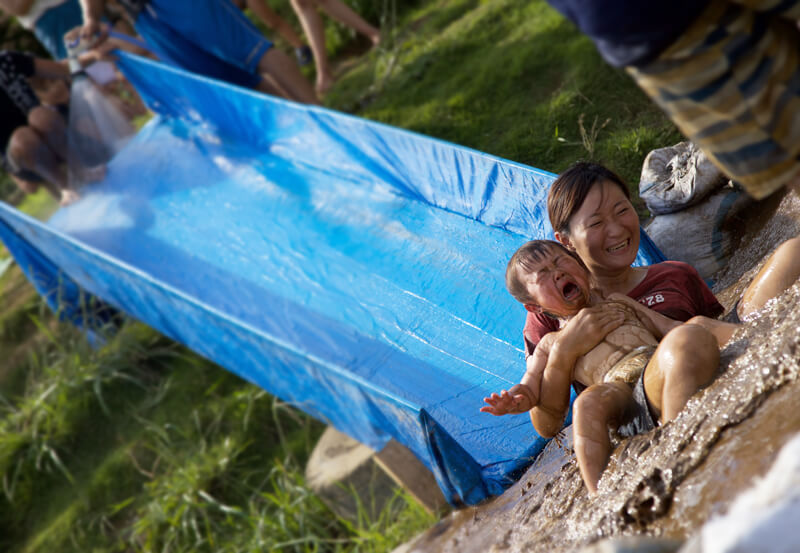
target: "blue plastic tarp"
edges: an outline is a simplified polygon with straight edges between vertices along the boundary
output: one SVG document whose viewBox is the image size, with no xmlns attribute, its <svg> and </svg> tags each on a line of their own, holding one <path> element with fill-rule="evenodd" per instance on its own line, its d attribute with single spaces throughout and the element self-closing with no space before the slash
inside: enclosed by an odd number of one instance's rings
<svg viewBox="0 0 800 553">
<path fill-rule="evenodd" d="M 233 372 L 377 450 L 393 438 L 410 449 L 433 472 L 446 497 L 455 504 L 473 504 L 505 490 L 545 445 L 525 416 L 495 417 L 479 412 L 483 396 L 516 383 L 524 369 L 521 333 L 526 312 L 504 289 L 504 269 L 511 254 L 528 239 L 551 236 L 544 203 L 552 174 L 459 146 L 318 107 L 305 106 L 258 94 L 127 55 L 121 55 L 120 66 L 156 115 L 109 164 L 106 179 L 82 190 L 82 200 L 57 212 L 46 225 L 0 204 L 0 237 L 41 292 L 70 318 L 80 319 L 80 297 L 90 294 L 146 323 Z M 656 262 L 662 257 L 647 239 L 639 262 Z"/>
</svg>

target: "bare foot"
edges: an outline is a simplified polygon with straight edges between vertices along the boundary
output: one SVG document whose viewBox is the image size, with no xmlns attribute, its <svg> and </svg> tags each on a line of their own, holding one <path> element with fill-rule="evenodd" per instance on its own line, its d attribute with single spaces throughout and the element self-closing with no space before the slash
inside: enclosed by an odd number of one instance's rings
<svg viewBox="0 0 800 553">
<path fill-rule="evenodd" d="M 78 193 L 73 190 L 69 189 L 62 189 L 61 194 L 60 205 L 65 206 L 69 205 L 77 201 L 80 197 Z"/>
</svg>

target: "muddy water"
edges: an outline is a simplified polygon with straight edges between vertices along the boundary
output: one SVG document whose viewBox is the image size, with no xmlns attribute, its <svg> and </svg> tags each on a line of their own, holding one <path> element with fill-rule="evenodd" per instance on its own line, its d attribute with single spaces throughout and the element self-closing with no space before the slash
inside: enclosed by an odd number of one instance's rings
<svg viewBox="0 0 800 553">
<path fill-rule="evenodd" d="M 723 512 L 736 495 L 766 471 L 785 442 L 800 429 L 800 411 L 796 407 L 800 392 L 800 285 L 796 284 L 739 330 L 722 353 L 720 375 L 713 384 L 693 398 L 676 420 L 646 434 L 622 442 L 614 453 L 595 497 L 588 497 L 571 453 L 569 440 L 553 441 L 521 480 L 500 497 L 484 505 L 455 512 L 407 547 L 406 552 L 444 552 L 531 551 L 572 552 L 602 537 L 645 534 L 685 539 L 713 514 Z M 800 203 L 794 195 L 766 201 L 749 212 L 741 223 L 745 233 L 729 267 L 719 275 L 715 290 L 726 307 L 731 307 L 768 255 L 784 239 L 800 234 Z"/>
</svg>

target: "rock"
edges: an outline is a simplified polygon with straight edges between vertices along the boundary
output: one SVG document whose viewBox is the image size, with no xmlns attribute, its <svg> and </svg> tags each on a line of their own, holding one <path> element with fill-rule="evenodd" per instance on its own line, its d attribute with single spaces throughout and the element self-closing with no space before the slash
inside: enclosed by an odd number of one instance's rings
<svg viewBox="0 0 800 553">
<path fill-rule="evenodd" d="M 394 496 L 398 486 L 374 461 L 375 451 L 329 426 L 321 437 L 314 449 L 306 467 L 305 475 L 310 488 L 340 517 L 353 521 L 358 519 L 359 510 L 364 510 L 373 520 Z"/>
<path fill-rule="evenodd" d="M 649 236 L 668 259 L 683 261 L 695 267 L 704 279 L 708 279 L 715 273 L 726 266 L 734 248 L 735 242 L 732 232 L 725 227 L 745 207 L 751 204 L 753 200 L 743 191 L 732 186 L 726 186 L 708 197 L 705 201 L 681 211 L 655 217 L 645 229 Z"/>
<path fill-rule="evenodd" d="M 405 489 L 411 496 L 430 512 L 443 513 L 449 507 L 432 474 L 407 448 L 392 440 L 381 451 L 377 452 L 333 428 L 328 427 L 315 447 L 306 467 L 306 479 L 312 490 L 338 515 L 346 519 L 356 521 L 360 510 L 364 510 L 374 520 L 401 488 Z"/>
</svg>

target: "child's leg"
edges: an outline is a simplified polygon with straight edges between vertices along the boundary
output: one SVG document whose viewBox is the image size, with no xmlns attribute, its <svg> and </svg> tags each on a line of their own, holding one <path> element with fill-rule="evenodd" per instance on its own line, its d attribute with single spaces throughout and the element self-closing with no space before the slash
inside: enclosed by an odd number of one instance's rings
<svg viewBox="0 0 800 553">
<path fill-rule="evenodd" d="M 601 476 L 607 464 L 611 451 L 611 444 L 609 436 L 609 425 L 618 426 L 622 420 L 626 410 L 632 404 L 632 391 L 627 384 L 615 382 L 592 385 L 579 395 L 573 406 L 573 424 L 574 448 L 582 478 L 590 493 L 595 493 Z"/>
<path fill-rule="evenodd" d="M 670 331 L 662 340 L 645 370 L 644 385 L 647 398 L 662 423 L 675 418 L 691 396 L 713 380 L 719 365 L 719 349 L 717 338 L 706 328 L 693 324 L 684 324 Z"/>
<path fill-rule="evenodd" d="M 779 295 L 795 283 L 800 276 L 800 237 L 796 237 L 786 241 L 776 249 L 745 291 L 737 308 L 737 313 L 742 320 L 765 305 L 768 300 Z"/>
</svg>

